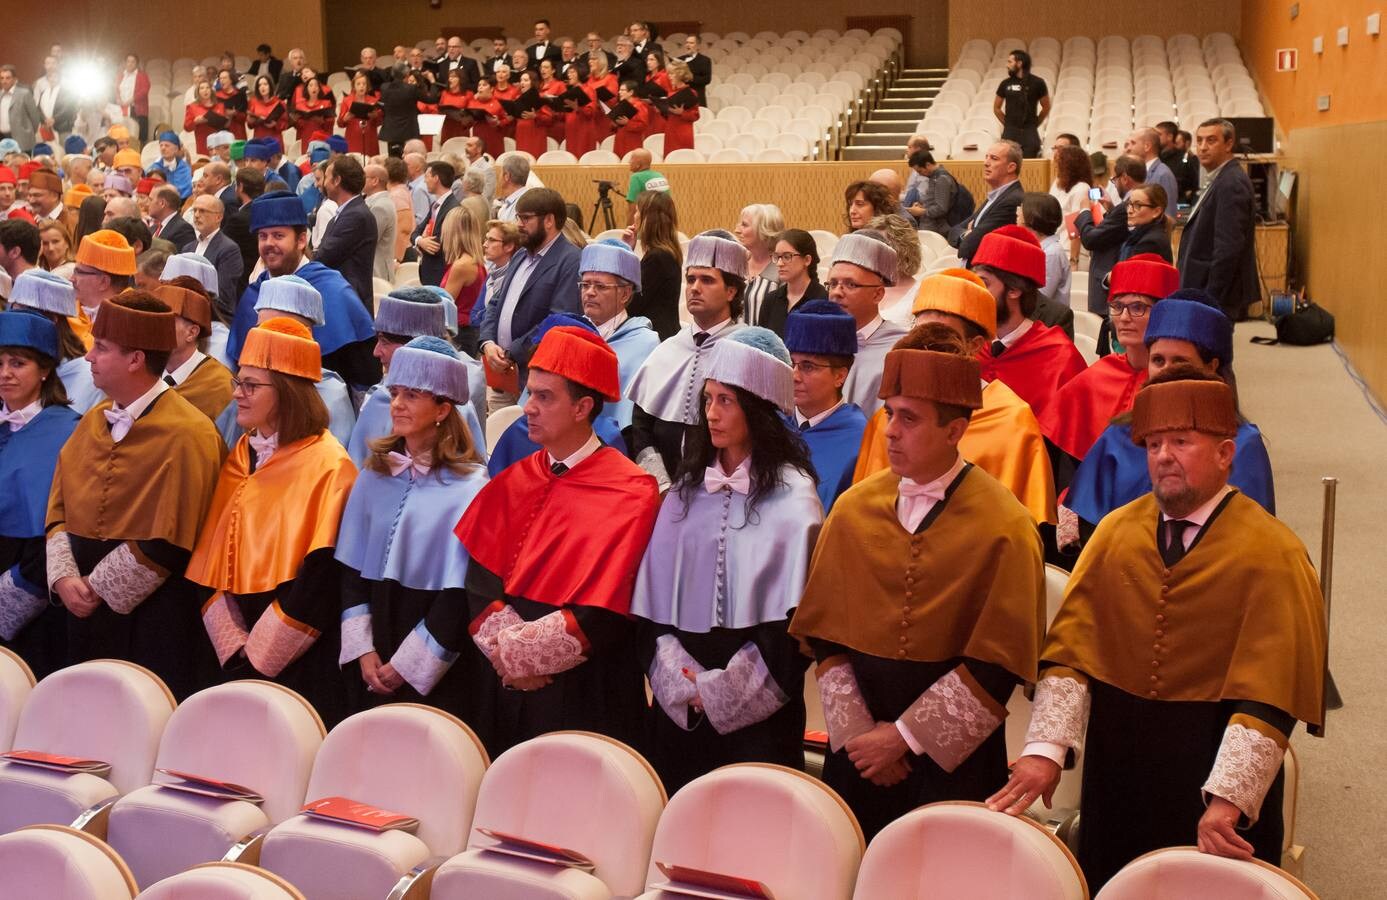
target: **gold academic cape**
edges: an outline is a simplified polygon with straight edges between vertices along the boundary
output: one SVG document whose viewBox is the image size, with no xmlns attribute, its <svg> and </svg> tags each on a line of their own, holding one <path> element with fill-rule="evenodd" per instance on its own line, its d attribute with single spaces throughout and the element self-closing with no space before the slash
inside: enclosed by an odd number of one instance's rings
<svg viewBox="0 0 1387 900">
<path fill-rule="evenodd" d="M 177 392 L 214 422 L 226 410 L 232 398 L 231 372 L 217 360 L 207 356 L 184 381 L 173 388 Z"/>
<path fill-rule="evenodd" d="M 997 379 L 983 388 L 983 407 L 974 412 L 958 448 L 961 455 L 998 480 L 1027 508 L 1037 523 L 1057 523 L 1055 488 L 1049 459 L 1038 423 L 1029 406 L 1010 388 Z M 853 478 L 855 483 L 888 468 L 885 431 L 887 419 L 883 408 L 873 415 L 867 425 Z"/>
<path fill-rule="evenodd" d="M 1141 698 L 1181 701 L 1243 700 L 1268 704 L 1316 728 L 1323 722 L 1322 704 L 1326 638 L 1323 604 L 1317 577 L 1304 546 L 1289 528 L 1241 493 L 1235 493 L 1175 567 L 1165 568 L 1156 541 L 1159 511 L 1152 493 L 1106 515 L 1077 561 L 1062 606 L 1050 628 L 1042 654 L 1044 665 L 1067 667 Z"/>
</svg>

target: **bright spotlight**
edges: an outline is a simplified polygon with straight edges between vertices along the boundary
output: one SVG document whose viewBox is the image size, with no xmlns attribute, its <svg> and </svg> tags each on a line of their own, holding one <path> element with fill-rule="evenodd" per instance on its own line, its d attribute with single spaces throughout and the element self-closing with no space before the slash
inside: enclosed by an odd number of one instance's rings
<svg viewBox="0 0 1387 900">
<path fill-rule="evenodd" d="M 94 60 L 75 60 L 64 66 L 63 80 L 73 91 L 80 101 L 87 101 L 101 99 L 109 93 L 111 73 L 101 66 Z"/>
</svg>

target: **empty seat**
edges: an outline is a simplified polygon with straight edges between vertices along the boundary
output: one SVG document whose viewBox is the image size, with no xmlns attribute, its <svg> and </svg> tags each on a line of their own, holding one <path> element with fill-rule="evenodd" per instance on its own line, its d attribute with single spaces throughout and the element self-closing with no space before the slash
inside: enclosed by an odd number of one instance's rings
<svg viewBox="0 0 1387 900">
<path fill-rule="evenodd" d="M 580 161 L 573 154 L 565 150 L 549 150 L 542 154 L 537 160 L 537 164 L 542 165 L 576 165 Z"/>
<path fill-rule="evenodd" d="M 28 665 L 15 652 L 0 646 L 0 751 L 10 750 L 20 714 L 35 684 L 35 678 Z"/>
<path fill-rule="evenodd" d="M 1242 861 L 1201 853 L 1192 847 L 1161 849 L 1140 857 L 1127 865 L 1104 886 L 1096 900 L 1174 900 L 1191 897 L 1217 897 L 1221 900 L 1305 900 L 1316 897 L 1304 884 L 1284 871 L 1260 860 Z"/>
<path fill-rule="evenodd" d="M 751 133 L 742 133 L 732 137 L 729 141 L 725 142 L 726 148 L 738 150 L 749 157 L 765 148 L 765 141 L 758 135 Z"/>
<path fill-rule="evenodd" d="M 494 451 L 496 445 L 505 430 L 518 418 L 523 414 L 521 407 L 517 405 L 508 405 L 495 410 L 488 415 L 485 428 L 488 452 Z"/>
<path fill-rule="evenodd" d="M 789 152 L 778 147 L 770 147 L 757 151 L 752 157 L 752 161 L 762 163 L 786 163 L 795 161 L 801 157 L 795 157 Z"/>
<path fill-rule="evenodd" d="M 235 900 L 304 900 L 304 895 L 297 887 L 275 874 L 260 868 L 240 863 L 218 861 L 202 864 L 158 882 L 139 894 L 137 900 Z"/>
<path fill-rule="evenodd" d="M 56 825 L 33 825 L 0 837 L 0 883 L 5 897 L 53 900 L 130 900 L 138 889 L 128 868 L 112 849 L 95 837 L 72 828 Z"/>
<path fill-rule="evenodd" d="M 620 164 L 621 160 L 615 153 L 605 149 L 598 149 L 589 151 L 583 154 L 578 163 L 584 165 L 615 165 Z"/>
<path fill-rule="evenodd" d="M 396 830 L 380 832 L 297 814 L 274 827 L 264 839 L 259 863 L 314 897 L 361 895 L 383 898 L 400 879 L 430 857 L 455 855 L 466 846 L 478 790 L 489 760 L 476 735 L 456 717 L 432 707 L 406 703 L 392 703 L 351 716 L 333 729 L 318 752 L 305 796 L 307 802 L 330 797 L 343 797 L 418 819 L 420 827 L 413 833 Z M 409 760 L 408 765 L 390 765 L 389 760 Z"/>
<path fill-rule="evenodd" d="M 665 163 L 701 163 L 705 161 L 705 157 L 699 150 L 686 148 L 683 148 L 672 151 L 665 159 Z M 701 140 L 697 143 L 703 143 Z"/>
<path fill-rule="evenodd" d="M 254 833 L 296 814 L 304 803 L 309 772 L 324 735 L 322 720 L 299 694 L 268 681 L 242 680 L 208 688 L 187 698 L 170 718 L 159 748 L 156 766 L 247 787 L 264 797 L 262 804 L 201 796 L 154 783 L 121 797 L 112 808 L 107 840 L 130 865 L 139 884 L 148 885 L 199 863 L 218 860 Z"/>
</svg>

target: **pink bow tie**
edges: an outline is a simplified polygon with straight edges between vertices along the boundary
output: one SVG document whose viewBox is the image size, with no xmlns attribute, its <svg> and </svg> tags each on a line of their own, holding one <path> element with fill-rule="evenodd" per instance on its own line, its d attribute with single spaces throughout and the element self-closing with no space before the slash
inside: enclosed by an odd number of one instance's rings
<svg viewBox="0 0 1387 900">
<path fill-rule="evenodd" d="M 901 497 L 913 501 L 926 501 L 936 503 L 942 501 L 945 495 L 945 490 L 933 484 L 921 485 L 904 478 L 899 482 L 898 490 Z"/>
<path fill-rule="evenodd" d="M 17 431 L 21 429 L 26 425 L 28 420 L 19 409 L 14 411 L 0 411 L 0 423 L 6 423 L 10 425 L 12 431 Z"/>
<path fill-rule="evenodd" d="M 387 454 L 387 463 L 392 476 L 399 476 L 407 470 L 412 469 L 414 474 L 422 477 L 428 474 L 431 469 L 431 459 L 427 454 L 416 458 L 407 453 L 392 451 Z"/>
<path fill-rule="evenodd" d="M 726 475 L 716 466 L 705 468 L 705 490 L 709 493 L 715 493 L 726 488 L 733 492 L 748 495 L 751 486 L 749 473 L 745 468 L 739 467 L 730 475 Z"/>
<path fill-rule="evenodd" d="M 255 452 L 258 466 L 263 466 L 277 449 L 278 445 L 277 433 L 262 437 L 256 433 L 249 433 L 248 442 Z"/>
<path fill-rule="evenodd" d="M 912 533 L 918 528 L 933 507 L 944 499 L 944 490 L 932 485 L 920 485 L 904 477 L 899 484 L 898 489 L 901 500 L 897 507 L 898 520 L 904 529 Z"/>
<path fill-rule="evenodd" d="M 134 419 L 128 410 L 111 407 L 103 411 L 110 427 L 110 431 L 113 441 L 120 442 L 128 433 L 133 426 Z"/>
</svg>

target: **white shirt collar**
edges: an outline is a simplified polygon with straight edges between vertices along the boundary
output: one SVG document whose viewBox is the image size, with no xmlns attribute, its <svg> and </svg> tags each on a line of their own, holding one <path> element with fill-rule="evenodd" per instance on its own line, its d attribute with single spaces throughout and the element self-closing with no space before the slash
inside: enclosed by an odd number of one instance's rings
<svg viewBox="0 0 1387 900">
<path fill-rule="evenodd" d="M 622 310 L 604 323 L 597 326 L 599 335 L 606 341 L 610 341 L 610 339 L 620 327 L 629 317 L 626 311 Z"/>
<path fill-rule="evenodd" d="M 1005 336 L 999 336 L 998 339 L 1007 349 L 1012 346 L 1031 329 L 1034 324 L 1034 320 L 1028 319 L 1023 319 L 1022 323 Z"/>
<path fill-rule="evenodd" d="M 967 463 L 960 453 L 950 469 L 935 479 L 922 486 L 929 488 L 937 488 L 942 492 L 956 479 Z M 902 483 L 915 484 L 914 480 L 902 477 Z"/>
<path fill-rule="evenodd" d="M 123 409 L 130 414 L 132 419 L 137 420 L 162 393 L 168 389 L 168 385 L 160 379 L 156 379 L 155 383 L 147 392 L 127 406 L 123 407 L 119 404 L 113 402 L 113 407 L 117 409 Z"/>
<path fill-rule="evenodd" d="M 195 349 L 188 359 L 176 369 L 172 371 L 166 371 L 165 375 L 172 377 L 177 384 L 183 384 L 203 360 L 207 359 L 206 355 Z"/>
<path fill-rule="evenodd" d="M 1179 519 L 1191 523 L 1196 527 L 1186 532 L 1190 540 L 1207 524 L 1209 518 L 1227 494 L 1231 493 L 1232 489 L 1229 485 L 1225 484 L 1221 490 L 1199 507 Z M 1161 516 L 1161 522 L 1170 521 L 1174 518 L 1162 511 Z"/>
<path fill-rule="evenodd" d="M 924 498 L 909 498 L 902 495 L 898 490 L 896 506 L 898 520 L 905 529 L 913 534 L 939 501 L 928 501 Z M 960 453 L 948 471 L 922 486 L 926 490 L 935 495 L 942 497 L 967 464 Z M 902 477 L 900 485 L 910 486 L 918 484 L 911 479 Z"/>
<path fill-rule="evenodd" d="M 560 460 L 556 458 L 551 454 L 546 454 L 551 466 L 557 463 L 561 463 L 571 470 L 581 463 L 603 446 L 595 431 L 581 447 L 567 458 Z"/>
<path fill-rule="evenodd" d="M 859 348 L 874 335 L 874 334 L 883 323 L 883 318 L 878 315 L 870 322 L 865 326 L 857 331 Z"/>
<path fill-rule="evenodd" d="M 732 320 L 730 317 L 706 329 L 700 329 L 697 323 L 690 323 L 691 334 L 696 335 L 700 333 L 705 333 L 710 337 L 714 336 L 732 325 Z"/>
<path fill-rule="evenodd" d="M 806 417 L 796 408 L 796 420 L 802 430 L 807 423 L 808 427 L 815 427 L 820 424 L 835 412 L 839 408 L 845 404 L 845 400 L 841 399 L 828 409 L 812 417 Z"/>
<path fill-rule="evenodd" d="M 35 418 L 43 410 L 42 399 L 37 399 L 21 409 L 12 412 L 4 404 L 0 402 L 0 413 L 8 415 L 17 415 L 21 418 L 18 424 L 11 422 L 11 432 L 18 431 Z"/>
</svg>

